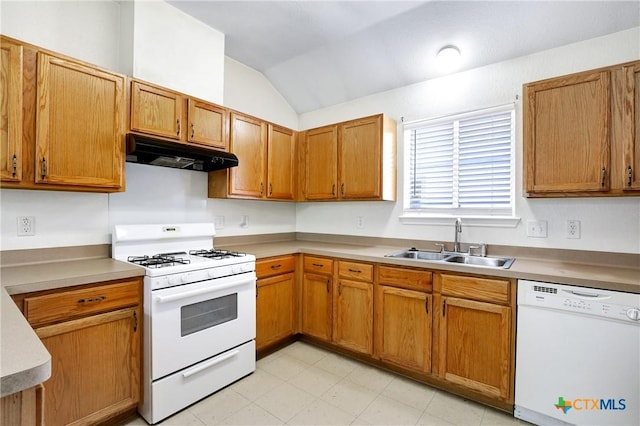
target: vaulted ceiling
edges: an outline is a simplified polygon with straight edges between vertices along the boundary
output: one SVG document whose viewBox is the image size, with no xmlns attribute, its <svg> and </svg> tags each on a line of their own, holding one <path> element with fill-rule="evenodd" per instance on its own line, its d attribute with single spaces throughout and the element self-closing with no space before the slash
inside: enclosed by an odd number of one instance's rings
<svg viewBox="0 0 640 426">
<path fill-rule="evenodd" d="M 218 1 L 168 0 L 170 4 L 225 34 L 225 55 L 263 73 L 298 114 L 441 76 L 435 65 L 435 54 L 445 45 L 457 45 L 463 56 L 461 71 L 635 27 L 640 25 L 640 1 L 525 1 L 273 1 Z"/>
</svg>

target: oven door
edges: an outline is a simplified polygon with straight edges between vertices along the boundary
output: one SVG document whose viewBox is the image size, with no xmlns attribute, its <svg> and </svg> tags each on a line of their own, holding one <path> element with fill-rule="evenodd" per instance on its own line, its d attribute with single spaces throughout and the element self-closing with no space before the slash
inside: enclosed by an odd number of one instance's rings
<svg viewBox="0 0 640 426">
<path fill-rule="evenodd" d="M 254 272 L 242 274 L 152 291 L 151 299 L 150 331 L 151 337 L 151 379 L 155 380 L 254 339 L 256 326 L 255 293 L 256 277 Z"/>
</svg>

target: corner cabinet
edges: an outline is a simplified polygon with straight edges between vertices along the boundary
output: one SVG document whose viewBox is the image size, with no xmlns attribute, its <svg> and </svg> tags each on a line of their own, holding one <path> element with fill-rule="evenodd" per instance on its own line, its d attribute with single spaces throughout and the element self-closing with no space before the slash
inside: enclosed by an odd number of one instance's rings
<svg viewBox="0 0 640 426">
<path fill-rule="evenodd" d="M 638 104 L 638 61 L 536 82 L 524 85 L 524 172 L 525 191 L 529 197 L 602 196 L 627 195 L 640 188 L 637 177 L 638 155 L 638 141 L 639 115 L 635 112 Z"/>
<path fill-rule="evenodd" d="M 95 192 L 115 192 L 124 190 L 124 135 L 126 120 L 126 96 L 124 76 L 2 36 L 2 116 L 1 179 L 3 188 L 82 191 Z"/>
<path fill-rule="evenodd" d="M 293 201 L 295 197 L 297 173 L 297 162 L 296 135 L 294 131 L 253 117 L 236 112 L 231 112 L 230 119 L 230 150 L 238 157 L 239 165 L 230 169 L 210 172 L 208 194 L 209 198 L 238 198 L 272 200 L 286 200 Z"/>
<path fill-rule="evenodd" d="M 487 398 L 499 399 L 508 403 L 513 401 L 514 361 L 513 347 L 515 328 L 515 284 L 509 280 L 437 273 L 434 282 L 437 325 L 437 374 L 444 381 L 475 392 Z"/>
<path fill-rule="evenodd" d="M 338 260 L 337 287 L 334 298 L 333 315 L 333 334 L 332 339 L 334 343 L 360 353 L 373 355 L 373 288 L 374 268 L 372 264 L 342 260 Z"/>
<path fill-rule="evenodd" d="M 93 424 L 109 420 L 128 411 L 134 411 L 140 399 L 141 320 L 141 294 L 142 280 L 137 279 L 100 283 L 90 286 L 20 295 L 17 301 L 22 304 L 23 313 L 52 356 L 52 373 L 50 378 L 44 382 L 44 423 L 48 425 L 77 424 Z"/>
<path fill-rule="evenodd" d="M 296 328 L 296 283 L 295 270 L 296 256 L 291 255 L 263 259 L 259 259 L 256 263 L 257 284 L 256 301 L 256 350 L 259 351 L 284 340 L 294 335 Z"/>
<path fill-rule="evenodd" d="M 223 107 L 149 83 L 131 79 L 130 84 L 131 109 L 130 114 L 130 130 L 134 132 L 153 135 L 185 143 L 191 143 L 225 151 L 228 151 L 228 111 Z"/>
<path fill-rule="evenodd" d="M 397 125 L 395 121 L 386 116 L 381 114 L 305 131 L 302 142 L 302 152 L 301 167 L 303 170 L 302 193 L 304 200 L 396 200 L 396 153 Z"/>
<path fill-rule="evenodd" d="M 304 256 L 303 263 L 302 304 L 302 318 L 301 331 L 305 334 L 329 342 L 331 341 L 332 333 L 332 308 L 333 286 L 333 272 L 334 260 L 326 258 L 311 256 Z"/>
</svg>

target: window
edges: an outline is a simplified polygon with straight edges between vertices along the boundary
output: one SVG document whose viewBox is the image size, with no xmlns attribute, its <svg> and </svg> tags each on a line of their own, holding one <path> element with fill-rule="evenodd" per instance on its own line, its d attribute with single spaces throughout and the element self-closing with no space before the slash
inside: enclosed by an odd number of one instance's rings
<svg viewBox="0 0 640 426">
<path fill-rule="evenodd" d="M 513 152 L 514 138 L 514 106 L 510 105 L 430 120 L 423 120 L 405 124 L 406 170 L 405 188 L 408 193 L 405 199 L 405 214 L 448 216 L 513 216 L 514 196 Z"/>
</svg>

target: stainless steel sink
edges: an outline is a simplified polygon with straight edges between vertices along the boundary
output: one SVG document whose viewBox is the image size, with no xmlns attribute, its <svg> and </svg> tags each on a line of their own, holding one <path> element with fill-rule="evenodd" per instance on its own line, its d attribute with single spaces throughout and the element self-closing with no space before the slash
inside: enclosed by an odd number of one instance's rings
<svg viewBox="0 0 640 426">
<path fill-rule="evenodd" d="M 385 257 L 400 258 L 408 259 L 425 260 L 430 260 L 434 261 L 443 260 L 450 255 L 449 254 L 438 252 L 426 251 L 414 249 L 413 249 L 399 251 L 385 255 Z"/>
<path fill-rule="evenodd" d="M 470 265 L 490 267 L 508 269 L 511 265 L 515 259 L 511 258 L 500 258 L 486 257 L 463 255 L 453 255 L 444 259 L 445 262 L 452 263 L 466 264 Z"/>
<path fill-rule="evenodd" d="M 436 261 L 486 267 L 508 269 L 516 259 L 512 258 L 504 258 L 490 257 L 474 256 L 460 253 L 450 252 L 437 252 L 420 250 L 412 248 L 407 250 L 403 250 L 385 255 L 385 257 L 405 259 L 410 259 L 428 261 Z"/>
</svg>

